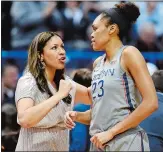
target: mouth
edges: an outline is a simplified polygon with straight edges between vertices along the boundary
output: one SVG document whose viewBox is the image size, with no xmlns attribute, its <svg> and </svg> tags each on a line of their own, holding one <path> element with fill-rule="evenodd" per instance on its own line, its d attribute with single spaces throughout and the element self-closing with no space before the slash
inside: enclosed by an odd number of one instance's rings
<svg viewBox="0 0 163 152">
<path fill-rule="evenodd" d="M 95 42 L 95 40 L 91 40 L 91 44 L 92 46 Z"/>
<path fill-rule="evenodd" d="M 91 39 L 92 44 L 94 42 L 96 41 L 93 39 Z"/>
<path fill-rule="evenodd" d="M 67 62 L 66 61 L 66 57 L 62 57 L 58 59 L 60 60 L 59 61 L 63 63 Z"/>
</svg>

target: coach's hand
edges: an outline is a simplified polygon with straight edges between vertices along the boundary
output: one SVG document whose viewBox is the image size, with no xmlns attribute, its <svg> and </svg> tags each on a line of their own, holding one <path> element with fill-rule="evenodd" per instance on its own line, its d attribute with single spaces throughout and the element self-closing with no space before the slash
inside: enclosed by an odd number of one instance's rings
<svg viewBox="0 0 163 152">
<path fill-rule="evenodd" d="M 63 97 L 63 98 L 67 97 L 69 93 L 72 88 L 72 86 L 71 82 L 70 82 L 66 80 L 60 80 L 59 89 L 59 91 L 58 91 Z"/>
<path fill-rule="evenodd" d="M 64 122 L 67 128 L 71 130 L 72 129 L 75 127 L 75 123 L 74 122 L 77 116 L 77 112 L 75 111 L 70 111 L 66 112 L 66 113 L 64 117 Z"/>
<path fill-rule="evenodd" d="M 90 140 L 98 149 L 104 150 L 105 144 L 106 143 L 108 142 L 114 137 L 111 131 L 109 130 L 107 131 L 106 131 L 99 133 L 95 134 Z"/>
</svg>

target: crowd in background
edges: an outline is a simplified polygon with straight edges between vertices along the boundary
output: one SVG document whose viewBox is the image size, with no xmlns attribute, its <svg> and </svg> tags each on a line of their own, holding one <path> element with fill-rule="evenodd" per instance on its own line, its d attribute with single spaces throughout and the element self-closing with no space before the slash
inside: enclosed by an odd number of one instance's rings
<svg viewBox="0 0 163 152">
<path fill-rule="evenodd" d="M 2 151 L 5 146 L 5 150 L 8 151 L 14 150 L 16 146 L 19 132 L 20 127 L 17 123 L 17 112 L 15 104 L 15 90 L 19 76 L 19 70 L 18 65 L 13 61 L 15 60 L 8 60 L 5 65 L 2 66 L 1 89 L 1 107 L 2 105 L 1 112 L 1 123 L 2 125 L 1 130 L 2 128 L 1 134 L 1 136 L 2 146 L 3 144 Z"/>
<path fill-rule="evenodd" d="M 34 1 L 28 2 L 16 1 L 14 2 L 3 2 L 2 5 L 2 48 L 5 50 L 27 50 L 29 45 L 31 41 L 37 33 L 44 31 L 58 31 L 62 37 L 65 43 L 65 47 L 74 49 L 75 48 L 89 49 L 90 45 L 89 38 L 90 40 L 91 26 L 92 22 L 99 13 L 104 10 L 107 10 L 117 2 L 103 2 L 99 1 L 87 2 L 74 1 L 58 2 L 52 2 Z M 127 36 L 123 40 L 125 44 L 131 44 L 137 47 L 141 51 L 145 52 L 154 51 L 163 51 L 163 12 L 162 8 L 163 6 L 163 2 L 136 2 L 140 9 L 141 14 L 136 23 L 131 29 Z"/>
<path fill-rule="evenodd" d="M 18 1 L 3 1 L 1 4 L 1 44 L 2 50 L 12 51 L 13 50 L 20 51 L 24 50 L 28 50 L 29 45 L 36 34 L 37 34 L 43 31 L 57 31 L 61 36 L 65 44 L 65 48 L 72 49 L 76 49 L 83 50 L 91 49 L 90 41 L 91 27 L 92 22 L 95 18 L 101 11 L 106 10 L 118 2 L 110 2 L 94 1 L 90 2 L 70 1 L 62 2 L 64 1 L 54 2 L 32 1 L 28 2 Z M 131 29 L 127 36 L 123 40 L 124 44 L 133 45 L 138 48 L 142 52 L 159 52 L 163 51 L 163 27 L 163 2 L 136 2 L 140 9 L 141 14 L 136 23 Z M 20 126 L 17 123 L 17 114 L 15 104 L 14 94 L 16 86 L 20 73 L 19 65 L 13 60 L 7 60 L 2 67 L 2 90 L 1 94 L 2 98 L 1 100 L 2 108 L 2 145 L 4 146 L 5 150 L 14 150 L 16 145 Z M 159 61 L 158 66 L 163 65 L 163 61 Z M 76 109 L 82 109 L 80 106 Z M 155 70 L 159 69 L 156 66 Z M 86 127 L 85 131 L 89 130 Z M 71 133 L 74 134 L 75 131 Z"/>
<path fill-rule="evenodd" d="M 17 51 L 28 50 L 29 45 L 36 34 L 37 34 L 43 31 L 57 31 L 63 39 L 65 46 L 66 51 L 73 50 L 80 52 L 81 51 L 90 51 L 92 50 L 90 41 L 90 37 L 92 30 L 91 26 L 93 21 L 98 14 L 103 10 L 107 10 L 116 4 L 118 2 L 94 1 L 90 2 L 84 1 L 53 1 L 49 2 L 37 1 L 12 1 L 2 1 L 2 24 L 1 28 L 2 34 L 2 41 L 1 45 L 3 50 L 12 51 Z M 123 39 L 123 43 L 126 45 L 132 45 L 138 48 L 142 52 L 163 52 L 163 27 L 162 29 L 163 21 L 163 2 L 135 2 L 140 9 L 140 16 L 135 24 Z M 163 66 L 163 60 L 159 60 L 155 64 L 160 70 Z M 84 65 L 80 65 L 82 62 L 74 64 L 73 65 L 77 64 L 81 69 Z M 19 62 L 21 70 L 22 72 L 22 66 Z M 119 2 L 121 3 L 125 1 Z"/>
</svg>

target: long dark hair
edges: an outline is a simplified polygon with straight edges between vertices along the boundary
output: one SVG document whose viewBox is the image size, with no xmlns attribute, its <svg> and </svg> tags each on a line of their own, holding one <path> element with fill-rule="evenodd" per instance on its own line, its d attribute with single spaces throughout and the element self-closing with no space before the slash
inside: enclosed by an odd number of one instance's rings
<svg viewBox="0 0 163 152">
<path fill-rule="evenodd" d="M 43 93 L 45 92 L 49 94 L 49 96 L 52 96 L 52 94 L 48 86 L 47 80 L 45 74 L 45 70 L 41 61 L 41 54 L 43 53 L 43 49 L 48 41 L 54 36 L 56 36 L 60 37 L 57 33 L 53 32 L 43 32 L 39 34 L 33 39 L 33 40 L 29 48 L 28 55 L 28 60 L 26 69 L 32 74 L 36 81 L 38 87 L 41 92 Z M 64 69 L 60 70 L 56 70 L 55 76 L 54 79 L 55 85 L 56 83 L 57 91 L 59 88 L 59 83 L 61 79 L 65 79 L 64 76 Z"/>
</svg>

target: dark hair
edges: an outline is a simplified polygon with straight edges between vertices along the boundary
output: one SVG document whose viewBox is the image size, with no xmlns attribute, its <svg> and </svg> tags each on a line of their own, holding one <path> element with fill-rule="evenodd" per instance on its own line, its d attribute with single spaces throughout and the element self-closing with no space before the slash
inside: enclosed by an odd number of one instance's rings
<svg viewBox="0 0 163 152">
<path fill-rule="evenodd" d="M 33 40 L 29 48 L 28 55 L 28 57 L 27 68 L 34 77 L 36 80 L 37 85 L 40 91 L 42 92 L 46 92 L 50 95 L 48 96 L 52 96 L 52 94 L 48 86 L 47 81 L 45 75 L 45 69 L 44 69 L 40 58 L 42 53 L 43 53 L 43 49 L 48 41 L 54 36 L 56 36 L 60 37 L 57 33 L 53 32 L 43 32 L 39 34 L 33 39 Z M 63 70 L 57 70 L 55 76 L 54 80 L 58 88 L 59 86 L 59 82 L 57 81 L 55 81 L 57 78 L 57 80 L 61 80 L 59 79 L 63 78 Z"/>
<path fill-rule="evenodd" d="M 43 49 L 48 41 L 54 36 L 56 36 L 60 37 L 57 33 L 53 32 L 43 32 L 39 34 L 38 34 L 33 40 L 29 48 L 28 57 L 28 61 L 26 69 L 32 74 L 36 81 L 36 83 L 39 89 L 42 93 L 45 92 L 49 94 L 49 96 L 52 96 L 52 94 L 48 86 L 47 81 L 45 75 L 45 68 L 44 70 L 43 65 L 41 59 L 41 54 L 43 53 Z M 53 81 L 55 82 L 58 91 L 59 87 L 59 83 L 61 79 L 65 79 L 64 76 L 64 69 L 60 70 L 56 70 L 55 76 Z"/>
<path fill-rule="evenodd" d="M 161 92 L 163 93 L 163 70 L 159 70 L 155 72 L 154 73 L 152 76 L 153 81 L 156 89 L 156 91 Z"/>
<path fill-rule="evenodd" d="M 91 78 L 92 73 L 89 69 L 83 68 L 78 70 L 77 70 L 74 75 L 73 80 L 78 83 L 87 87 L 90 87 L 91 86 L 92 76 Z"/>
<path fill-rule="evenodd" d="M 107 11 L 102 12 L 102 16 L 108 20 L 107 26 L 113 24 L 117 24 L 119 28 L 119 36 L 121 40 L 122 40 L 122 39 L 127 33 L 131 27 L 132 24 L 136 21 L 140 14 L 139 8 L 133 3 L 129 2 L 122 2 L 120 3 L 115 5 L 115 8 L 112 8 Z"/>
</svg>

